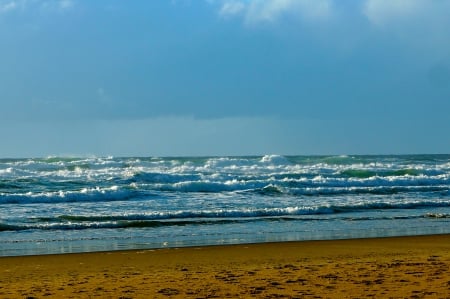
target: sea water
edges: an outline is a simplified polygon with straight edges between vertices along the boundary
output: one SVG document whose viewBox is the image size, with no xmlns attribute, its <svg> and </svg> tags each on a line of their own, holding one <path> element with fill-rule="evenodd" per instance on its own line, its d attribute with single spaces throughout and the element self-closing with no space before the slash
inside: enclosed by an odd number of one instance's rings
<svg viewBox="0 0 450 299">
<path fill-rule="evenodd" d="M 362 156 L 289 156 L 267 155 L 244 157 L 111 157 L 69 158 L 52 157 L 41 159 L 0 159 L 0 255 L 2 256 L 190 246 L 283 241 L 352 238 L 450 233 L 450 155 Z"/>
</svg>

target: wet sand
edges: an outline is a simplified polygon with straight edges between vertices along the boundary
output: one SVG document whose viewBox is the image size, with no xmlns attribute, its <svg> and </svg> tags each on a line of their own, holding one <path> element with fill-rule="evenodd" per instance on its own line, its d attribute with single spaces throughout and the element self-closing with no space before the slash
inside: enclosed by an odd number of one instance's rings
<svg viewBox="0 0 450 299">
<path fill-rule="evenodd" d="M 270 243 L 249 245 L 217 246 L 131 251 L 127 251 L 0 258 L 0 298 L 363 298 L 450 298 L 450 234 L 428 236 L 320 241 Z"/>
</svg>

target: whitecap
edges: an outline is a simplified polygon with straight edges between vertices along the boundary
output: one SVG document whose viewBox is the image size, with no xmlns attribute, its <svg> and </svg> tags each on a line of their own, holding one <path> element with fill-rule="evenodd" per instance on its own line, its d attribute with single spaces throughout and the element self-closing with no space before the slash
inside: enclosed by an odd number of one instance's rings
<svg viewBox="0 0 450 299">
<path fill-rule="evenodd" d="M 270 155 L 266 155 L 261 158 L 260 162 L 262 163 L 274 165 L 286 165 L 291 164 L 287 158 L 283 156 L 279 155 L 275 155 L 274 154 Z"/>
</svg>

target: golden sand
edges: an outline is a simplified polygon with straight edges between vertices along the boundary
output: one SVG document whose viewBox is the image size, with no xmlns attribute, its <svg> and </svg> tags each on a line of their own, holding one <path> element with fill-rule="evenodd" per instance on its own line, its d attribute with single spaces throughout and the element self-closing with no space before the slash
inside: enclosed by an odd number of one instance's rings
<svg viewBox="0 0 450 299">
<path fill-rule="evenodd" d="M 292 242 L 245 245 L 197 247 L 186 248 L 92 253 L 0 258 L 0 298 L 289 298 L 450 298 L 450 235 L 323 241 Z"/>
</svg>

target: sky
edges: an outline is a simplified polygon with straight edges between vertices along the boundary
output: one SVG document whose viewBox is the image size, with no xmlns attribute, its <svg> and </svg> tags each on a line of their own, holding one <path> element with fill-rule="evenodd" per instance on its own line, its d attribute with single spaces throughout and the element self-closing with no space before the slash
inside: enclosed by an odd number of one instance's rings
<svg viewBox="0 0 450 299">
<path fill-rule="evenodd" d="M 229 155 L 388 154 L 450 153 L 450 0 L 134 0 L 0 0 L 0 157 L 93 156 L 182 156 Z"/>
</svg>

